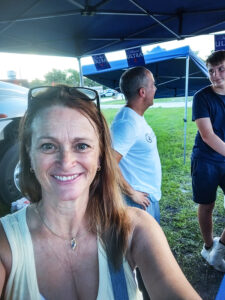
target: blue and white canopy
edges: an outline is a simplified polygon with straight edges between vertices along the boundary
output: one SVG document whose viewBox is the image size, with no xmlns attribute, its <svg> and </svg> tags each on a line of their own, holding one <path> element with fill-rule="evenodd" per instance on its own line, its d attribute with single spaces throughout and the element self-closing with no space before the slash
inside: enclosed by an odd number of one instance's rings
<svg viewBox="0 0 225 300">
<path fill-rule="evenodd" d="M 189 57 L 189 74 L 188 95 L 193 95 L 197 90 L 209 84 L 208 73 L 205 63 L 191 50 L 189 46 L 185 46 L 171 50 L 164 50 L 158 47 L 148 54 L 144 55 L 145 63 L 145 67 L 149 69 L 153 74 L 156 82 L 157 88 L 156 98 L 168 97 L 185 96 L 186 58 Z M 110 61 L 111 68 L 99 71 L 97 71 L 94 64 L 89 65 L 85 65 L 82 67 L 83 75 L 101 84 L 114 89 L 119 90 L 119 80 L 122 73 L 129 67 L 126 59 L 122 59 L 124 60 Z"/>
</svg>

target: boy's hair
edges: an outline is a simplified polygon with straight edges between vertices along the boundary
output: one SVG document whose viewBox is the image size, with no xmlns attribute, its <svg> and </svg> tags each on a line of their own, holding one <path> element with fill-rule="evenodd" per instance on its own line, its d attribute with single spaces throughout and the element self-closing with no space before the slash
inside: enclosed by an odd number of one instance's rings
<svg viewBox="0 0 225 300">
<path fill-rule="evenodd" d="M 219 51 L 214 51 L 213 53 L 209 55 L 206 61 L 206 65 L 208 66 L 208 64 L 214 65 L 214 66 L 219 64 L 224 61 L 225 61 L 225 50 L 217 50 Z"/>
</svg>

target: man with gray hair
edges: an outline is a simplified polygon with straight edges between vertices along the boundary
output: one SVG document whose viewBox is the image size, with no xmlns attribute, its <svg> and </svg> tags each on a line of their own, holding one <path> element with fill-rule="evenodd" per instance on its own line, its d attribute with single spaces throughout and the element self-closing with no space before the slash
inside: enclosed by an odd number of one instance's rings
<svg viewBox="0 0 225 300">
<path fill-rule="evenodd" d="M 144 67 L 134 67 L 124 72 L 120 79 L 120 88 L 124 95 L 126 100 L 126 105 L 116 115 L 111 127 L 111 131 L 114 151 L 116 159 L 119 165 L 122 175 L 123 185 L 129 195 L 124 196 L 126 201 L 127 205 L 144 209 L 155 218 L 158 223 L 160 223 L 160 216 L 159 201 L 161 197 L 161 165 L 157 147 L 156 137 L 153 131 L 144 118 L 144 113 L 149 107 L 153 105 L 153 101 L 156 90 L 154 79 L 152 73 Z M 143 299 L 148 300 L 149 298 L 139 271 L 137 270 L 137 276 L 139 287 L 143 294 Z"/>
<path fill-rule="evenodd" d="M 126 99 L 126 105 L 119 111 L 114 120 L 111 127 L 112 138 L 115 155 L 124 179 L 124 183 L 129 195 L 124 198 L 129 206 L 135 206 L 144 209 L 148 212 L 160 223 L 160 218 L 159 201 L 161 197 L 161 165 L 157 147 L 156 137 L 153 131 L 144 118 L 144 113 L 149 107 L 153 105 L 153 101 L 156 90 L 154 79 L 152 73 L 144 67 L 134 67 L 124 72 L 120 79 L 120 88 Z"/>
</svg>

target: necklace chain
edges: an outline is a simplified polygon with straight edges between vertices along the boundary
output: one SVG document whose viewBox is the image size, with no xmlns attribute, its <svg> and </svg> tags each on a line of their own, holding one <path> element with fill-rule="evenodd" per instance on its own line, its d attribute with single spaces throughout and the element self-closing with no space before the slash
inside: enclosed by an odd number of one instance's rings
<svg viewBox="0 0 225 300">
<path fill-rule="evenodd" d="M 64 237 L 59 235 L 60 234 L 55 233 L 42 217 L 37 207 L 34 207 L 35 211 L 38 215 L 42 222 L 46 228 L 50 232 L 54 235 L 63 240 L 68 242 L 68 241 L 70 242 L 70 246 L 73 251 L 74 251 L 77 246 L 77 243 L 75 235 L 74 237 L 73 235 L 71 239 L 69 239 Z"/>
</svg>

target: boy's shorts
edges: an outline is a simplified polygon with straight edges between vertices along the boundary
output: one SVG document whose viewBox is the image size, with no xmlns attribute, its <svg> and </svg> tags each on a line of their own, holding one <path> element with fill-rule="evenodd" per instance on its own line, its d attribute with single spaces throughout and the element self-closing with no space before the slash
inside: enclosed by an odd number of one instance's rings
<svg viewBox="0 0 225 300">
<path fill-rule="evenodd" d="M 225 163 L 221 162 L 214 162 L 202 159 L 193 158 L 191 162 L 192 189 L 193 193 L 193 198 L 194 202 L 201 204 L 210 204 L 216 201 L 216 194 L 218 186 L 220 186 L 225 194 Z"/>
</svg>

